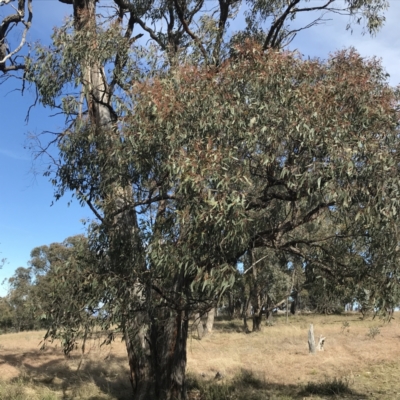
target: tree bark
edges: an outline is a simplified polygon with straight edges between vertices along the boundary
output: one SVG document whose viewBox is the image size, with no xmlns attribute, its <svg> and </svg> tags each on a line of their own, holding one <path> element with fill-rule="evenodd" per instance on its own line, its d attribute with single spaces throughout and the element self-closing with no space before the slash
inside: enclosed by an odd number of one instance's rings
<svg viewBox="0 0 400 400">
<path fill-rule="evenodd" d="M 234 297 L 231 291 L 228 294 L 228 307 L 229 317 L 230 319 L 234 318 L 235 310 L 235 304 Z"/>
<path fill-rule="evenodd" d="M 132 325 L 132 328 L 135 324 L 139 331 L 130 331 L 126 327 L 124 333 L 130 371 L 129 377 L 131 382 L 135 400 L 146 400 L 150 394 L 151 387 L 150 382 L 150 367 L 148 357 L 148 352 L 144 329 L 137 323 Z"/>
<path fill-rule="evenodd" d="M 152 398 L 162 400 L 182 400 L 186 398 L 186 383 L 185 379 L 187 356 L 187 346 L 188 326 L 189 316 L 187 312 L 171 312 L 165 311 L 170 314 L 161 327 L 158 321 L 152 324 L 153 333 L 151 337 L 152 358 L 154 374 L 154 384 L 155 392 Z"/>
<path fill-rule="evenodd" d="M 257 331 L 261 331 L 261 327 L 262 313 L 263 304 L 260 285 L 259 285 L 257 277 L 257 269 L 254 265 L 252 269 L 253 285 L 252 295 L 253 315 L 253 332 Z M 250 259 L 253 260 L 253 254 Z"/>
<path fill-rule="evenodd" d="M 130 376 L 135 400 L 186 400 L 186 374 L 187 350 L 188 316 L 184 311 L 178 312 L 171 312 L 167 310 L 160 310 L 160 314 L 150 322 L 148 331 L 143 330 L 144 323 L 135 322 L 138 329 L 135 333 L 129 335 L 125 334 L 126 343 L 131 374 Z"/>
<path fill-rule="evenodd" d="M 293 300 L 290 306 L 290 311 L 292 315 L 295 315 L 297 311 L 298 301 L 298 296 L 297 292 L 295 292 L 291 294 L 291 296 Z"/>
<path fill-rule="evenodd" d="M 245 333 L 249 333 L 250 332 L 247 321 L 247 318 L 250 313 L 251 305 L 250 298 L 251 297 L 247 298 L 245 303 L 243 313 L 243 317 L 244 329 Z"/>
<path fill-rule="evenodd" d="M 214 307 L 212 308 L 211 308 L 207 315 L 206 330 L 208 334 L 212 332 L 213 328 L 215 313 L 215 307 Z"/>
<path fill-rule="evenodd" d="M 261 331 L 262 314 L 260 313 L 258 313 L 253 315 L 253 332 L 260 331 Z"/>
</svg>

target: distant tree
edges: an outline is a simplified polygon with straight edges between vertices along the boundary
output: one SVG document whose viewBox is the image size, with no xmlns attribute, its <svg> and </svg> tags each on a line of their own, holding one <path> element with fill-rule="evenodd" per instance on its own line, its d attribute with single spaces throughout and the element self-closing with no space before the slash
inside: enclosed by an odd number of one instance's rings
<svg viewBox="0 0 400 400">
<path fill-rule="evenodd" d="M 62 243 L 54 243 L 34 248 L 31 252 L 30 271 L 34 279 L 33 295 L 35 299 L 35 315 L 48 330 L 46 337 L 59 338 L 57 331 L 60 325 L 64 325 L 64 333 L 61 339 L 64 345 L 64 351 L 67 353 L 74 348 L 76 342 L 88 333 L 89 329 L 96 325 L 96 320 L 99 310 L 99 304 L 93 301 L 93 295 L 88 299 L 83 296 L 75 298 L 74 294 L 77 289 L 84 291 L 88 284 L 92 290 L 96 289 L 95 282 L 91 279 L 93 272 L 96 268 L 95 259 L 89 251 L 87 238 L 82 235 L 78 235 L 67 238 Z"/>
<path fill-rule="evenodd" d="M 29 268 L 19 267 L 11 278 L 8 279 L 9 291 L 7 298 L 8 303 L 12 311 L 12 324 L 15 330 L 18 332 L 22 330 L 31 330 L 35 328 L 35 320 L 33 308 L 34 308 L 32 292 L 32 281 Z"/>
<path fill-rule="evenodd" d="M 13 309 L 9 302 L 7 297 L 1 297 L 0 300 L 0 327 L 1 331 L 5 333 L 9 330 L 13 329 L 14 316 L 13 315 Z"/>
<path fill-rule="evenodd" d="M 292 265 L 283 253 L 276 253 L 270 249 L 261 247 L 248 252 L 247 257 L 244 257 L 244 263 L 243 280 L 248 287 L 246 291 L 248 294 L 245 299 L 246 309 L 244 315 L 244 320 L 245 330 L 249 331 L 247 324 L 247 313 L 251 306 L 253 323 L 252 330 L 257 331 L 261 330 L 261 325 L 262 315 L 265 314 L 269 318 L 273 310 L 278 306 L 283 304 L 293 291 L 295 274 L 294 276 Z"/>
</svg>

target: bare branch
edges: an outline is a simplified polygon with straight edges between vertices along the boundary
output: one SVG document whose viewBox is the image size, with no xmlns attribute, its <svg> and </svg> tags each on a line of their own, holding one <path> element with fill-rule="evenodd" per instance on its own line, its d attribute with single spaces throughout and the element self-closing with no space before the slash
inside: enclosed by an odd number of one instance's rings
<svg viewBox="0 0 400 400">
<path fill-rule="evenodd" d="M 123 207 L 119 208 L 117 211 L 110 215 L 111 219 L 122 213 L 130 209 L 145 205 L 149 205 L 164 200 L 176 200 L 176 197 L 172 195 L 159 195 L 154 197 L 150 197 L 146 200 L 140 201 L 133 203 L 127 204 Z"/>
<path fill-rule="evenodd" d="M 190 29 L 188 25 L 188 23 L 185 19 L 183 11 L 178 2 L 178 0 L 174 0 L 175 9 L 176 9 L 178 17 L 186 33 L 192 38 L 199 48 L 204 57 L 205 62 L 207 63 L 208 59 L 207 53 L 206 52 L 200 40 Z"/>
<path fill-rule="evenodd" d="M 15 14 L 10 15 L 4 18 L 0 26 L 0 71 L 4 72 L 13 71 L 20 69 L 24 69 L 26 67 L 23 64 L 17 65 L 6 66 L 6 61 L 9 60 L 22 49 L 26 41 L 27 33 L 31 26 L 33 16 L 32 9 L 32 0 L 28 0 L 27 6 L 28 10 L 28 17 L 25 22 L 25 10 L 26 0 L 18 0 L 18 8 Z M 22 34 L 21 40 L 19 44 L 14 50 L 10 51 L 6 54 L 8 50 L 6 44 L 6 38 L 9 27 L 13 24 L 17 24 L 22 23 L 25 27 Z"/>
<path fill-rule="evenodd" d="M 299 0 L 295 0 L 291 1 L 286 9 L 283 13 L 272 25 L 270 29 L 266 39 L 264 43 L 263 49 L 265 50 L 271 47 L 274 47 L 277 36 L 282 28 L 285 21 L 288 16 L 291 12 L 291 10 L 301 1 Z"/>
</svg>

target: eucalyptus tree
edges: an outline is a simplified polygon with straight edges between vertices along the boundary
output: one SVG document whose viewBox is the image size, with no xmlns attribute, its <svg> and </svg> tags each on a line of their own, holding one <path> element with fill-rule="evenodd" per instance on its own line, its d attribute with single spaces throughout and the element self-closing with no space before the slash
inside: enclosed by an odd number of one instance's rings
<svg viewBox="0 0 400 400">
<path fill-rule="evenodd" d="M 14 315 L 13 314 L 13 309 L 11 305 L 8 300 L 7 296 L 0 298 L 0 328 L 2 332 L 7 333 L 7 331 L 13 328 Z"/>
<path fill-rule="evenodd" d="M 83 122 L 59 137 L 61 161 L 54 178 L 60 194 L 67 189 L 74 189 L 95 208 L 99 221 L 89 230 L 92 253 L 99 255 L 95 276 L 103 288 L 96 299 L 107 307 L 105 326 L 115 324 L 132 338 L 127 343 L 133 382 L 137 396 L 184 396 L 184 377 L 189 313 L 204 305 L 231 285 L 238 262 L 255 249 L 266 248 L 278 255 L 299 259 L 306 267 L 306 273 L 320 276 L 327 281 L 340 284 L 349 280 L 362 282 L 386 267 L 391 284 L 397 285 L 397 247 L 396 225 L 398 201 L 398 93 L 389 87 L 379 63 L 374 60 L 364 60 L 353 50 L 337 53 L 327 61 L 303 60 L 294 53 L 265 51 L 256 43 L 249 41 L 235 48 L 235 57 L 215 69 L 187 62 L 167 72 L 156 54 L 154 64 L 162 67 L 148 78 L 138 79 L 127 92 L 124 112 L 119 121 L 119 135 L 111 135 Z M 115 187 L 132 187 L 131 196 L 121 201 L 121 208 L 115 211 Z M 116 216 L 128 213 L 135 223 L 129 234 Z M 86 296 L 87 288 L 76 286 L 73 299 Z M 47 73 L 45 62 L 40 69 L 35 69 L 33 78 L 40 82 L 40 73 Z M 63 41 L 64 51 L 76 46 Z"/>
<path fill-rule="evenodd" d="M 26 58 L 24 77 L 36 85 L 41 104 L 62 110 L 68 124 L 55 140 L 60 152 L 49 175 L 55 185 L 57 198 L 71 190 L 93 210 L 96 220 L 89 230 L 90 254 L 97 256 L 96 268 L 88 281 L 71 286 L 70 298 L 83 304 L 88 300 L 105 306 L 103 328 L 115 326 L 124 333 L 135 398 L 185 399 L 186 342 L 190 312 L 208 310 L 212 301 L 233 283 L 237 262 L 260 246 L 304 260 L 310 267 L 310 272 L 335 280 L 345 276 L 362 277 L 368 267 L 377 268 L 373 257 L 359 257 L 372 249 L 382 235 L 390 237 L 384 247 L 388 254 L 387 269 L 394 270 L 397 238 L 393 233 L 397 206 L 397 94 L 387 86 L 383 71 L 375 61 L 363 61 L 355 52 L 339 53 L 326 62 L 306 61 L 289 52 L 279 52 L 301 28 L 288 26 L 297 16 L 309 12 L 321 13 L 307 26 L 319 23 L 324 12 L 346 13 L 373 33 L 383 22 L 384 1 L 327 1 L 316 6 L 300 1 L 249 1 L 244 14 L 239 0 L 211 2 L 170 0 L 150 2 L 114 0 L 107 14 L 99 15 L 96 0 L 62 0 L 72 6 L 73 19 L 55 31 L 51 48 L 36 47 L 36 55 Z M 0 70 L 5 72 L 18 65 L 13 50 L 1 59 Z M 11 25 L 3 18 L 0 40 L 3 45 Z M 245 19 L 243 31 L 230 32 L 229 24 Z M 141 35 L 151 40 L 147 49 L 139 43 Z M 20 11 L 29 3 L 19 0 Z M 330 220 L 324 231 L 319 226 Z"/>
<path fill-rule="evenodd" d="M 250 250 L 244 259 L 244 263 L 243 280 L 248 287 L 247 292 L 248 294 L 244 301 L 245 305 L 245 311 L 243 314 L 245 331 L 249 332 L 249 328 L 247 324 L 247 311 L 251 306 L 253 323 L 252 331 L 261 331 L 262 314 L 265 313 L 269 320 L 273 309 L 286 302 L 293 291 L 296 277 L 294 265 L 288 256 L 282 252 L 275 252 L 270 248 L 260 247 Z"/>
<path fill-rule="evenodd" d="M 96 284 L 92 277 L 96 267 L 96 257 L 90 253 L 87 238 L 82 235 L 77 235 L 69 238 L 60 243 L 54 243 L 37 247 L 31 251 L 31 259 L 29 263 L 29 269 L 33 284 L 31 292 L 35 316 L 40 322 L 43 327 L 48 329 L 45 339 L 49 338 L 59 338 L 57 329 L 63 324 L 64 331 L 61 337 L 66 353 L 74 348 L 78 339 L 82 339 L 97 323 L 95 316 L 98 316 L 99 305 L 92 296 L 74 298 L 73 292 L 78 285 L 83 291 L 87 291 L 86 287 L 89 281 L 91 287 L 96 288 Z"/>
<path fill-rule="evenodd" d="M 35 328 L 34 305 L 32 299 L 32 278 L 28 268 L 18 267 L 12 277 L 8 279 L 9 289 L 7 301 L 11 309 L 11 315 L 13 328 L 18 332 L 22 330 L 31 330 Z"/>
</svg>

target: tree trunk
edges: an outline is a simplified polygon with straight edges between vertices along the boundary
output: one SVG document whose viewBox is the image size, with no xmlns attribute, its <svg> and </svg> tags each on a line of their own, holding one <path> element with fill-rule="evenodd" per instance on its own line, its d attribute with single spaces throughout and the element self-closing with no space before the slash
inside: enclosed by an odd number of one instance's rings
<svg viewBox="0 0 400 400">
<path fill-rule="evenodd" d="M 289 297 L 287 297 L 286 300 L 286 324 L 288 324 L 288 319 L 289 307 L 288 303 L 289 301 Z"/>
<path fill-rule="evenodd" d="M 143 293 L 143 299 L 147 303 L 142 311 L 135 311 L 134 316 L 129 315 L 123 325 L 130 370 L 130 377 L 134 393 L 134 400 L 146 400 L 150 399 L 165 400 L 182 400 L 186 398 L 185 376 L 186 362 L 186 346 L 188 330 L 188 315 L 183 311 L 171 311 L 166 304 L 165 308 L 153 308 L 150 293 Z M 81 64 L 82 76 L 82 102 L 85 98 L 87 103 L 89 122 L 96 135 L 119 135 L 115 128 L 115 117 L 110 104 L 111 95 L 102 66 L 98 60 L 91 58 L 90 50 Z M 109 256 L 111 260 L 115 256 L 118 264 L 120 255 L 125 253 L 118 247 L 122 243 L 127 243 L 129 251 L 133 240 L 139 254 L 145 254 L 137 233 L 138 229 L 138 222 L 135 210 L 126 207 L 132 200 L 132 188 L 116 182 L 112 192 L 105 195 L 106 199 L 111 195 L 111 200 L 104 211 L 104 218 L 107 219 L 109 215 L 118 215 L 109 221 L 111 227 Z M 87 31 L 88 49 L 96 48 L 96 0 L 73 0 L 73 6 L 76 32 Z M 137 304 L 137 296 L 142 296 L 133 289 L 132 295 L 127 294 L 126 306 L 129 311 L 131 304 Z M 106 146 L 103 141 L 99 141 L 99 146 Z M 181 293 L 180 287 L 175 293 Z M 115 247 L 112 246 L 115 238 Z M 119 213 L 123 209 L 128 210 Z"/>
<path fill-rule="evenodd" d="M 263 304 L 261 290 L 257 277 L 257 269 L 255 265 L 253 265 L 252 272 L 252 280 L 253 286 L 251 292 L 250 292 L 252 300 L 253 310 L 253 332 L 257 331 L 261 331 L 261 326 L 262 312 Z M 253 252 L 251 252 L 251 262 L 253 263 L 254 258 L 253 256 Z"/>
<path fill-rule="evenodd" d="M 235 302 L 234 297 L 231 291 L 230 293 L 229 291 L 228 296 L 228 307 L 229 317 L 230 319 L 234 318 L 235 310 Z"/>
<path fill-rule="evenodd" d="M 194 319 L 194 326 L 196 330 L 198 335 L 198 339 L 200 340 L 203 338 L 204 334 L 204 328 L 201 320 L 201 316 L 200 313 L 196 313 Z"/>
<path fill-rule="evenodd" d="M 295 315 L 297 311 L 298 301 L 298 297 L 297 292 L 293 292 L 291 296 L 293 300 L 290 306 L 290 311 L 292 315 Z"/>
<path fill-rule="evenodd" d="M 267 296 L 266 304 L 265 308 L 266 320 L 268 325 L 270 325 L 272 324 L 273 316 L 273 312 L 271 308 L 272 304 L 273 305 L 271 300 L 269 296 Z"/>
<path fill-rule="evenodd" d="M 253 332 L 260 331 L 261 331 L 262 314 L 260 312 L 258 313 L 253 315 Z"/>
<path fill-rule="evenodd" d="M 182 400 L 186 398 L 186 385 L 185 378 L 187 355 L 188 315 L 189 314 L 182 312 L 172 312 L 166 311 L 170 314 L 166 321 L 164 321 L 163 326 L 156 326 L 153 324 L 152 329 L 156 328 L 158 335 L 152 335 L 151 342 L 151 347 L 157 351 L 152 351 L 153 369 L 155 371 L 154 380 L 155 396 L 151 398 L 162 400 Z M 157 340 L 156 344 L 153 340 Z"/>
<path fill-rule="evenodd" d="M 151 387 L 150 383 L 150 368 L 148 352 L 144 329 L 136 324 L 132 326 L 132 330 L 125 329 L 124 333 L 130 371 L 129 377 L 131 382 L 135 400 L 146 400 L 150 394 Z"/>
<path fill-rule="evenodd" d="M 142 329 L 143 323 L 136 322 L 136 334 L 125 336 L 131 373 L 130 377 L 134 394 L 133 400 L 186 400 L 186 381 L 185 381 L 187 353 L 188 316 L 183 312 L 174 312 L 167 310 L 161 310 L 157 318 L 153 318 L 147 331 Z"/>
<path fill-rule="evenodd" d="M 247 318 L 250 313 L 251 307 L 250 296 L 246 301 L 244 306 L 243 315 L 244 329 L 245 333 L 249 333 L 250 331 L 247 322 Z"/>
<path fill-rule="evenodd" d="M 215 307 L 214 307 L 212 308 L 211 308 L 207 315 L 206 330 L 208 334 L 212 332 L 213 328 L 215 313 Z"/>
</svg>

